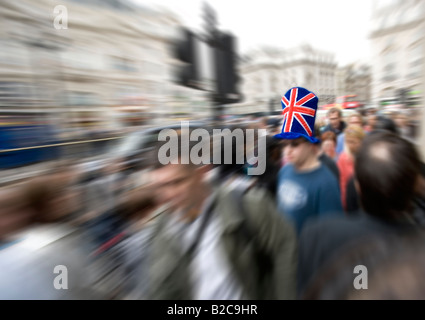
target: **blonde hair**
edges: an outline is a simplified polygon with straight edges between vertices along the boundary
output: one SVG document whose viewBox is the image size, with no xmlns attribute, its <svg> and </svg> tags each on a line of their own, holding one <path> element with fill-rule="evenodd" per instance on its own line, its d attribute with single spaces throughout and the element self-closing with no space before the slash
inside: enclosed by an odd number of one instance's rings
<svg viewBox="0 0 425 320">
<path fill-rule="evenodd" d="M 364 122 L 363 123 L 363 118 L 361 114 L 357 112 L 355 112 L 351 113 L 347 118 L 347 121 L 350 122 L 351 118 L 355 117 L 359 118 L 361 123 L 363 124 Z"/>
<path fill-rule="evenodd" d="M 360 140 L 363 140 L 365 136 L 365 132 L 362 127 L 361 127 L 357 125 L 348 125 L 344 132 L 346 139 L 347 137 L 356 138 Z"/>
</svg>

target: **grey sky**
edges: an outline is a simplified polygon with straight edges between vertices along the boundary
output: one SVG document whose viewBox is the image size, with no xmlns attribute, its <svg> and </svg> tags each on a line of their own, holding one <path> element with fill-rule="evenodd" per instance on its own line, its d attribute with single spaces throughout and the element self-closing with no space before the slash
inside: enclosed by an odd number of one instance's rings
<svg viewBox="0 0 425 320">
<path fill-rule="evenodd" d="M 361 59 L 367 59 L 370 54 L 368 37 L 371 12 L 373 1 L 367 0 L 253 0 L 211 0 L 207 2 L 217 11 L 220 30 L 231 32 L 238 37 L 239 53 L 245 53 L 251 49 L 257 48 L 262 45 L 290 48 L 302 43 L 309 43 L 316 48 L 335 53 L 337 62 L 341 65 Z M 178 14 L 186 25 L 198 31 L 203 30 L 203 0 L 133 0 L 134 2 L 146 5 L 164 6 Z"/>
</svg>

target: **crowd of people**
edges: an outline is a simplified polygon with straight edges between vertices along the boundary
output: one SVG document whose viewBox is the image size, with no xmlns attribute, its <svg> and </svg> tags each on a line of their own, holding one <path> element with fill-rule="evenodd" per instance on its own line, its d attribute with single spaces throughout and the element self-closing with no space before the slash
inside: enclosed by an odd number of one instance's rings
<svg viewBox="0 0 425 320">
<path fill-rule="evenodd" d="M 287 100 L 287 108 L 295 96 L 301 101 L 298 112 L 309 112 L 308 120 L 290 123 L 290 111 L 279 121 L 266 118 L 243 123 L 232 123 L 229 129 L 256 129 L 256 144 L 239 146 L 232 139 L 232 161 L 207 164 L 194 163 L 190 156 L 192 150 L 201 151 L 193 141 L 189 143 L 189 153 L 170 154 L 171 164 L 162 164 L 155 156 L 164 143 L 159 141 L 149 161 L 131 171 L 121 159 L 111 163 L 94 174 L 86 175 L 73 163 L 61 163 L 46 175 L 17 186 L 0 189 L 0 299 L 189 299 L 210 300 L 275 299 L 422 299 L 425 295 L 424 273 L 425 167 L 405 127 L 405 119 L 371 115 L 366 119 L 359 113 L 353 113 L 344 120 L 340 109 L 329 109 L 326 126 L 317 124 L 312 110 L 317 111 L 317 97 L 305 89 L 297 87 L 298 93 L 289 90 L 282 101 Z M 246 169 L 254 165 L 245 157 L 244 164 L 235 161 L 239 151 L 247 155 L 251 146 L 257 154 L 261 132 L 265 129 L 267 170 L 260 176 L 249 176 Z M 365 266 L 368 271 L 368 291 L 353 287 L 356 266 Z M 55 273 L 55 266 L 66 266 L 69 275 Z M 58 276 L 66 290 L 53 286 Z"/>
</svg>

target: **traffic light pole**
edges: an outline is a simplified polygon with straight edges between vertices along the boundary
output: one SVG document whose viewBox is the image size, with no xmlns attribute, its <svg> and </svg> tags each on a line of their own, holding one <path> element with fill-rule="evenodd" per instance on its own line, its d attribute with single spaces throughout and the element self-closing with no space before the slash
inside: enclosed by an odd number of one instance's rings
<svg viewBox="0 0 425 320">
<path fill-rule="evenodd" d="M 220 124 L 222 122 L 223 118 L 223 106 L 220 102 L 214 101 L 216 102 L 213 102 L 213 114 L 214 120 L 213 118 L 214 123 Z"/>
<path fill-rule="evenodd" d="M 220 124 L 223 119 L 223 113 L 224 107 L 217 94 L 218 93 L 212 93 L 211 97 L 212 105 L 212 112 L 213 120 L 214 124 Z"/>
<path fill-rule="evenodd" d="M 217 84 L 220 70 L 217 68 L 217 64 L 218 60 L 217 57 L 218 53 L 217 51 L 219 46 L 218 44 L 219 40 L 217 26 L 217 16 L 215 11 L 206 3 L 204 3 L 204 14 L 206 42 L 207 42 L 213 52 L 212 57 L 214 68 L 215 75 L 214 79 L 215 83 L 214 88 L 210 95 L 210 99 L 212 107 L 212 118 L 214 124 L 219 124 L 221 120 L 222 116 L 223 106 L 219 98 L 219 92 Z"/>
</svg>

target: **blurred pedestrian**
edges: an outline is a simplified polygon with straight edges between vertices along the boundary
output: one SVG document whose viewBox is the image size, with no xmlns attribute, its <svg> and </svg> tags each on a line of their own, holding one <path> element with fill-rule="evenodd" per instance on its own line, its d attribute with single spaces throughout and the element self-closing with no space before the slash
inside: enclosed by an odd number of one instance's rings
<svg viewBox="0 0 425 320">
<path fill-rule="evenodd" d="M 63 172 L 56 172 L 37 178 L 18 187 L 0 193 L 0 270 L 0 299 L 15 300 L 33 300 L 104 299 L 107 295 L 94 285 L 95 277 L 86 249 L 85 239 L 79 229 L 71 226 L 68 221 L 68 217 L 72 214 L 78 201 L 69 193 L 72 179 Z"/>
<path fill-rule="evenodd" d="M 393 133 L 399 135 L 399 132 L 396 123 L 390 117 L 382 115 L 377 115 L 374 124 L 373 129 L 370 133 L 382 132 L 383 131 L 388 131 Z"/>
<path fill-rule="evenodd" d="M 345 207 L 346 213 L 351 215 L 360 213 L 361 211 L 360 201 L 355 186 L 355 180 L 353 175 L 348 181 L 346 189 L 346 194 L 345 199 L 346 203 Z M 395 122 L 390 117 L 382 115 L 376 115 L 376 119 L 374 121 L 374 128 L 369 134 L 379 133 L 380 132 L 390 132 L 399 135 L 399 132 Z"/>
<path fill-rule="evenodd" d="M 347 184 L 352 176 L 354 172 L 354 161 L 355 157 L 361 146 L 363 140 L 365 136 L 365 133 L 361 126 L 355 125 L 349 125 L 344 132 L 345 142 L 345 149 L 340 156 L 337 163 L 340 174 L 340 180 L 341 200 L 345 211 L 346 209 L 346 194 Z"/>
<path fill-rule="evenodd" d="M 250 299 L 293 299 L 295 292 L 295 265 L 296 257 L 295 234 L 292 228 L 277 212 L 274 203 L 266 193 L 260 189 L 250 189 L 243 193 L 230 192 L 227 188 L 214 188 L 206 182 L 209 166 L 194 164 L 189 156 L 178 153 L 169 161 L 178 160 L 178 164 L 157 164 L 157 168 L 153 173 L 157 194 L 156 201 L 162 205 L 167 204 L 167 209 L 159 215 L 152 227 L 143 230 L 137 235 L 144 239 L 143 246 L 137 253 L 139 261 L 145 261 L 144 271 L 140 276 L 145 292 L 139 292 L 138 299 L 200 299 L 225 300 Z M 193 148 L 191 144 L 189 151 Z"/>
<path fill-rule="evenodd" d="M 335 162 L 337 161 L 338 155 L 336 151 L 336 136 L 333 132 L 329 131 L 327 131 L 322 134 L 320 138 L 321 142 L 321 150 L 324 154 Z"/>
<path fill-rule="evenodd" d="M 404 138 L 412 142 L 414 141 L 413 138 L 413 134 L 411 128 L 409 124 L 408 118 L 404 113 L 400 112 L 394 116 L 394 120 L 397 126 L 400 135 Z"/>
<path fill-rule="evenodd" d="M 278 203 L 281 214 L 290 219 L 293 223 L 299 234 L 307 220 L 316 217 L 324 217 L 335 214 L 342 214 L 343 210 L 341 203 L 338 181 L 328 168 L 318 160 L 319 140 L 313 136 L 314 132 L 314 124 L 318 101 L 318 97 L 306 89 L 297 87 L 288 91 L 282 99 L 282 103 L 284 110 L 284 122 L 281 134 L 275 137 L 284 140 L 284 153 L 289 164 L 285 165 L 279 173 L 278 184 Z M 306 101 L 302 104 L 298 102 L 299 112 L 303 111 L 308 117 L 293 115 L 294 110 L 291 109 L 296 101 Z"/>
<path fill-rule="evenodd" d="M 369 113 L 367 117 L 367 122 L 365 126 L 364 127 L 365 132 L 368 133 L 372 132 L 374 129 L 378 116 L 374 113 Z"/>
<path fill-rule="evenodd" d="M 310 300 L 422 300 L 425 294 L 425 259 L 424 236 L 422 232 L 398 236 L 391 235 L 384 237 L 378 235 L 367 237 L 345 247 L 345 250 L 340 252 L 338 258 L 333 260 L 321 270 L 320 276 L 316 278 L 302 298 Z"/>
<path fill-rule="evenodd" d="M 343 120 L 342 117 L 342 113 L 341 109 L 334 107 L 329 110 L 327 114 L 329 124 L 323 128 L 322 133 L 329 131 L 334 132 L 337 137 L 341 134 L 342 134 L 347 125 L 346 124 Z"/>
<path fill-rule="evenodd" d="M 413 218 L 413 199 L 415 195 L 416 182 L 420 173 L 420 162 L 418 153 L 414 146 L 409 142 L 392 133 L 386 131 L 368 135 L 365 139 L 356 157 L 355 164 L 355 178 L 361 205 L 364 213 L 351 218 L 343 217 L 313 222 L 305 228 L 300 238 L 300 253 L 298 286 L 300 297 L 313 281 L 321 277 L 325 271 L 328 264 L 340 258 L 341 254 L 346 251 L 348 247 L 370 236 L 376 236 L 405 235 L 422 229 Z"/>
<path fill-rule="evenodd" d="M 362 116 L 359 113 L 355 112 L 349 115 L 347 121 L 349 126 L 350 125 L 356 125 L 362 128 L 364 127 L 363 120 Z M 338 156 L 344 151 L 345 147 L 345 136 L 344 131 L 342 134 L 338 136 L 336 146 L 336 151 L 338 155 Z"/>
<path fill-rule="evenodd" d="M 336 164 L 336 161 L 330 157 L 328 155 L 325 151 L 326 150 L 332 154 L 332 146 L 334 152 L 335 143 L 336 139 L 335 134 L 329 131 L 324 133 L 320 137 L 320 127 L 315 126 L 315 135 L 318 140 L 319 138 L 319 146 L 318 157 L 319 161 L 329 169 L 334 175 L 339 182 L 339 170 Z M 323 139 L 321 138 L 323 135 Z"/>
</svg>

